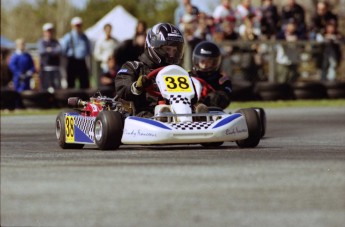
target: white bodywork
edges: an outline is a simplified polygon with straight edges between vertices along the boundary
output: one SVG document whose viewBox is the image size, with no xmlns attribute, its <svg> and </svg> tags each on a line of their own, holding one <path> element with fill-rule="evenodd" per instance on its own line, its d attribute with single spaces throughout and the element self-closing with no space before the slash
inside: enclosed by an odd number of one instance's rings
<svg viewBox="0 0 345 227">
<path fill-rule="evenodd" d="M 206 122 L 188 122 L 166 123 L 161 122 L 151 119 L 147 119 L 135 117 L 128 117 L 125 121 L 125 125 L 122 138 L 122 144 L 162 144 L 199 143 L 219 142 L 226 141 L 234 141 L 248 138 L 248 132 L 246 123 L 244 117 L 240 114 L 236 113 L 231 115 L 223 115 L 221 120 Z"/>
<path fill-rule="evenodd" d="M 159 72 L 156 77 L 156 83 L 163 97 L 169 101 L 171 105 L 161 105 L 170 107 L 171 113 L 161 114 L 159 112 L 161 104 L 155 108 L 155 117 L 151 119 L 132 116 L 125 119 L 123 135 L 121 140 L 123 144 L 170 144 L 193 143 L 203 143 L 218 142 L 242 140 L 248 138 L 248 130 L 245 118 L 240 113 L 228 114 L 220 111 L 203 114 L 196 114 L 192 113 L 191 101 L 194 96 L 201 93 L 201 86 L 198 80 L 192 79 L 184 69 L 176 65 L 172 65 L 166 67 Z M 206 116 L 207 121 L 193 121 L 194 117 Z M 163 122 L 156 120 L 158 116 L 163 116 L 167 118 L 168 122 Z"/>
</svg>

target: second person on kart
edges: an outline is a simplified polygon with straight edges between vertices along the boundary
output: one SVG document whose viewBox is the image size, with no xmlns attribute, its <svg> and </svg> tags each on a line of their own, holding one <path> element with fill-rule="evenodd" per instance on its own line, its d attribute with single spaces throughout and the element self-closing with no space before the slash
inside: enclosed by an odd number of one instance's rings
<svg viewBox="0 0 345 227">
<path fill-rule="evenodd" d="M 230 104 L 231 100 L 232 85 L 229 77 L 225 76 L 220 73 L 221 57 L 221 52 L 218 46 L 211 42 L 207 41 L 203 41 L 197 45 L 193 51 L 192 57 L 193 67 L 190 75 L 197 79 L 201 82 L 203 88 L 200 96 L 198 101 L 203 103 L 207 106 L 217 107 L 223 109 L 227 108 Z"/>
</svg>

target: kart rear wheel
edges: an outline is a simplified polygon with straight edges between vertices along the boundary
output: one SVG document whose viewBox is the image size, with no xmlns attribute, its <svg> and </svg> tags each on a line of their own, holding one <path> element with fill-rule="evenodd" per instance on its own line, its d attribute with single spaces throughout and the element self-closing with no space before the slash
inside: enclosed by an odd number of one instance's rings
<svg viewBox="0 0 345 227">
<path fill-rule="evenodd" d="M 262 108 L 258 107 L 254 107 L 254 108 L 257 112 L 259 116 L 261 124 L 261 138 L 263 138 L 266 132 L 266 125 L 267 123 L 265 110 Z"/>
<path fill-rule="evenodd" d="M 124 124 L 122 116 L 119 112 L 111 111 L 101 111 L 96 118 L 94 125 L 94 134 L 95 142 L 99 149 L 104 150 L 114 150 L 118 148 L 121 144 L 121 139 L 123 134 L 123 130 Z"/>
<path fill-rule="evenodd" d="M 248 129 L 248 138 L 246 139 L 236 141 L 237 145 L 242 148 L 251 148 L 256 147 L 259 143 L 261 138 L 261 134 L 262 132 L 260 120 L 259 115 L 255 109 L 251 108 L 247 108 L 245 109 L 240 109 L 238 112 L 242 114 L 245 117 Z"/>
<path fill-rule="evenodd" d="M 84 144 L 72 144 L 66 143 L 66 137 L 65 132 L 66 134 L 65 121 L 65 116 L 64 118 L 65 113 L 78 113 L 78 111 L 76 110 L 66 110 L 59 113 L 56 119 L 56 135 L 58 142 L 59 146 L 63 149 L 82 149 L 84 146 Z"/>
</svg>

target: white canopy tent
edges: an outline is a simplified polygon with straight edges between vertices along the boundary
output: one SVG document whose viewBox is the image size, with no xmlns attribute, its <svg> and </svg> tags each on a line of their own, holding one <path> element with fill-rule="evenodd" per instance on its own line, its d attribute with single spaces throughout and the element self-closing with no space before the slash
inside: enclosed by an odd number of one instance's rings
<svg viewBox="0 0 345 227">
<path fill-rule="evenodd" d="M 121 5 L 115 7 L 107 14 L 94 25 L 91 27 L 85 30 L 85 33 L 89 39 L 93 42 L 102 37 L 104 37 L 104 33 L 103 29 L 104 25 L 108 23 L 112 25 L 113 29 L 112 30 L 112 36 L 116 38 L 120 42 L 124 41 L 124 40 L 133 38 L 138 20 L 133 16 L 126 11 Z"/>
<path fill-rule="evenodd" d="M 1 49 L 2 48 L 6 48 L 11 49 L 15 48 L 15 42 L 12 41 L 1 35 L 0 38 Z"/>
</svg>

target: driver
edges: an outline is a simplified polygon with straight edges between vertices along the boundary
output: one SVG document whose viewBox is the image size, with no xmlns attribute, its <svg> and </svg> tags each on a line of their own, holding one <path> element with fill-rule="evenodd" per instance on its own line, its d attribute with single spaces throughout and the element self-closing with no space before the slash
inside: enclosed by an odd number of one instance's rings
<svg viewBox="0 0 345 227">
<path fill-rule="evenodd" d="M 221 53 L 219 47 L 215 44 L 211 42 L 207 41 L 200 42 L 194 49 L 192 56 L 193 68 L 190 74 L 199 80 L 203 86 L 203 88 L 200 99 L 201 103 L 203 103 L 207 106 L 219 107 L 223 109 L 227 108 L 230 103 L 231 99 L 232 85 L 230 80 L 227 76 L 223 76 L 220 72 L 219 68 L 221 63 Z"/>
<path fill-rule="evenodd" d="M 153 82 L 145 77 L 153 70 L 163 66 L 174 64 L 179 65 L 182 59 L 184 48 L 184 39 L 182 34 L 178 28 L 171 24 L 167 23 L 158 23 L 147 33 L 144 53 L 139 58 L 140 61 L 127 61 L 118 72 L 115 78 L 115 86 L 117 95 L 121 98 L 127 101 L 133 101 L 136 113 L 137 116 L 146 117 L 151 117 L 153 112 L 154 107 L 157 103 L 157 98 L 149 95 L 144 89 L 150 85 Z"/>
</svg>

